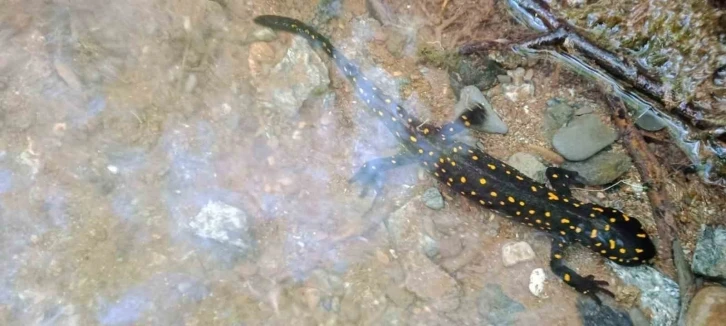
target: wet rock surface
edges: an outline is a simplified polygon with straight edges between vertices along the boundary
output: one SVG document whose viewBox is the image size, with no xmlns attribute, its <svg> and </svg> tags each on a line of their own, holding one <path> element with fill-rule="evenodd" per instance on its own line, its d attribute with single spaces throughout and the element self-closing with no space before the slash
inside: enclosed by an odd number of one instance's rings
<svg viewBox="0 0 726 326">
<path fill-rule="evenodd" d="M 606 125 L 595 115 L 585 115 L 572 119 L 569 124 L 557 131 L 553 136 L 552 145 L 556 151 L 568 160 L 573 161 L 581 161 L 586 159 L 613 143 L 618 137 L 617 133 L 610 127 Z"/>
</svg>

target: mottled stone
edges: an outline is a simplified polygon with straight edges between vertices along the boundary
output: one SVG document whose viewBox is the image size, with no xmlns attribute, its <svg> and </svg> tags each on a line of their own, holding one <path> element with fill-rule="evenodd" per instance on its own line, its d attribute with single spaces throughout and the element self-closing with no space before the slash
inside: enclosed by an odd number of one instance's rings
<svg viewBox="0 0 726 326">
<path fill-rule="evenodd" d="M 422 194 L 421 199 L 426 206 L 430 208 L 436 210 L 441 210 L 444 206 L 444 202 L 443 197 L 437 188 L 429 188 Z"/>
<path fill-rule="evenodd" d="M 639 306 L 645 311 L 650 311 L 651 321 L 651 325 L 671 325 L 676 322 L 679 311 L 679 288 L 677 283 L 667 277 L 652 267 L 648 266 L 627 267 L 608 262 L 618 276 L 622 279 L 625 284 L 633 285 L 639 288 L 641 292 Z"/>
<path fill-rule="evenodd" d="M 710 226 L 702 225 L 699 237 L 693 259 L 693 271 L 697 274 L 721 280 L 726 280 L 726 227 L 722 226 Z"/>
</svg>

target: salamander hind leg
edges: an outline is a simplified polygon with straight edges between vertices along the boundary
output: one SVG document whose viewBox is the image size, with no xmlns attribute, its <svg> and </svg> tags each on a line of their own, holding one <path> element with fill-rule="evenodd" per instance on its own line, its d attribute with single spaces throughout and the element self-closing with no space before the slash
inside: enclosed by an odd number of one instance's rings
<svg viewBox="0 0 726 326">
<path fill-rule="evenodd" d="M 406 153 L 402 154 L 398 154 L 393 156 L 374 159 L 367 162 L 347 181 L 350 183 L 356 183 L 361 185 L 362 189 L 360 196 L 364 198 L 371 189 L 377 192 L 383 187 L 386 172 L 394 168 L 410 164 L 416 162 L 416 156 Z"/>
<path fill-rule="evenodd" d="M 589 275 L 584 277 L 579 275 L 573 270 L 565 265 L 563 260 L 565 247 L 566 249 L 568 245 L 564 239 L 565 238 L 558 237 L 553 240 L 552 244 L 550 265 L 553 272 L 556 275 L 566 283 L 577 291 L 590 297 L 601 305 L 601 301 L 596 294 L 599 292 L 614 297 L 613 293 L 603 287 L 608 285 L 608 282 L 595 279 L 593 275 Z"/>
<path fill-rule="evenodd" d="M 581 180 L 581 178 L 577 172 L 568 170 L 562 168 L 554 167 L 548 167 L 545 173 L 547 178 L 554 189 L 559 193 L 567 196 L 571 196 L 571 187 L 582 187 L 585 185 Z"/>
</svg>

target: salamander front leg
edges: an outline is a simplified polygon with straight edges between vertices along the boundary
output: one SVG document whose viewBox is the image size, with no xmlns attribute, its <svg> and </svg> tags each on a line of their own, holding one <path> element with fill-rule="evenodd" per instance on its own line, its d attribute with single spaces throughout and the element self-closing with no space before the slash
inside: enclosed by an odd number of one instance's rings
<svg viewBox="0 0 726 326">
<path fill-rule="evenodd" d="M 393 156 L 375 159 L 366 162 L 353 176 L 348 182 L 351 183 L 357 183 L 361 185 L 362 189 L 360 196 L 363 197 L 367 195 L 368 191 L 372 189 L 377 192 L 381 189 L 384 183 L 385 173 L 389 170 L 416 162 L 416 156 L 406 153 L 402 153 Z"/>
<path fill-rule="evenodd" d="M 554 274 L 561 278 L 565 283 L 572 287 L 577 291 L 590 297 L 599 304 L 601 304 L 601 300 L 595 295 L 600 292 L 613 297 L 613 293 L 602 287 L 608 285 L 608 282 L 599 280 L 595 280 L 594 276 L 590 275 L 583 277 L 578 274 L 573 270 L 566 266 L 563 261 L 563 252 L 568 245 L 564 238 L 560 237 L 556 237 L 552 243 L 550 266 Z"/>
<path fill-rule="evenodd" d="M 553 188 L 559 193 L 567 196 L 571 196 L 571 191 L 570 187 L 582 187 L 584 186 L 578 173 L 574 171 L 567 170 L 562 168 L 554 167 L 547 167 L 545 174 Z"/>
<path fill-rule="evenodd" d="M 453 142 L 453 136 L 454 136 L 464 131 L 473 126 L 478 126 L 483 124 L 486 119 L 486 111 L 482 104 L 478 103 L 473 103 L 470 107 L 465 110 L 453 121 L 445 124 L 440 127 L 431 127 L 427 125 L 420 127 L 418 131 L 422 131 L 430 139 L 434 139 L 445 142 Z M 431 129 L 431 132 L 427 132 L 426 129 Z"/>
</svg>

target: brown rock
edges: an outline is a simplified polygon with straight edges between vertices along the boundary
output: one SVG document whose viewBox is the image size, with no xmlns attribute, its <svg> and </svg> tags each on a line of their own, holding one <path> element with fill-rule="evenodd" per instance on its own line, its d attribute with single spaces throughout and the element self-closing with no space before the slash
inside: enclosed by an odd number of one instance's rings
<svg viewBox="0 0 726 326">
<path fill-rule="evenodd" d="M 686 326 L 710 326 L 723 325 L 724 320 L 726 320 L 726 288 L 718 286 L 711 286 L 704 288 L 697 292 L 690 304 L 686 319 Z"/>
</svg>

